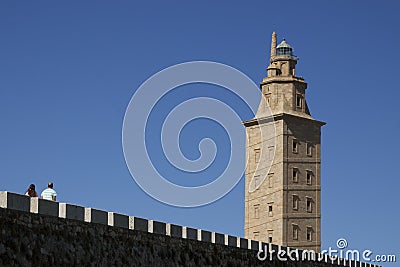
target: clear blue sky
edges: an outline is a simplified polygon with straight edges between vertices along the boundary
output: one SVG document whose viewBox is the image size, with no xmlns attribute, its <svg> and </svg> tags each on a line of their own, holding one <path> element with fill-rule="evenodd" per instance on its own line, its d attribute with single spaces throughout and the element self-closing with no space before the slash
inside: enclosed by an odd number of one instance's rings
<svg viewBox="0 0 400 267">
<path fill-rule="evenodd" d="M 324 248 L 335 245 L 337 239 L 343 237 L 348 240 L 350 248 L 370 249 L 377 253 L 399 253 L 398 227 L 400 223 L 398 190 L 400 186 L 398 165 L 400 146 L 397 135 L 400 129 L 398 111 L 400 95 L 398 77 L 400 69 L 399 3 L 394 1 L 279 1 L 144 1 L 95 1 L 0 1 L 0 190 L 23 192 L 31 182 L 41 191 L 49 180 L 54 181 L 60 201 L 236 235 L 243 236 L 244 210 L 244 179 L 224 198 L 209 205 L 197 208 L 177 208 L 160 203 L 143 192 L 132 179 L 124 161 L 121 142 L 122 124 L 126 107 L 135 91 L 147 78 L 168 66 L 194 60 L 209 60 L 223 63 L 239 69 L 258 84 L 264 76 L 269 54 L 270 37 L 273 30 L 278 33 L 278 41 L 285 37 L 300 58 L 296 72 L 308 81 L 307 98 L 313 117 L 327 122 L 322 134 L 322 244 Z M 212 94 L 212 87 L 194 85 L 186 90 L 194 96 Z M 190 157 L 196 157 L 197 143 L 182 149 Z M 181 176 L 176 179 L 190 179 L 192 184 L 209 182 L 207 177 L 188 178 Z M 193 126 L 196 132 L 207 129 L 202 121 Z M 222 129 L 212 124 L 211 136 Z M 227 138 L 221 137 L 217 142 L 226 147 Z M 222 155 L 215 171 L 227 160 Z M 161 156 L 157 161 L 163 165 Z"/>
</svg>

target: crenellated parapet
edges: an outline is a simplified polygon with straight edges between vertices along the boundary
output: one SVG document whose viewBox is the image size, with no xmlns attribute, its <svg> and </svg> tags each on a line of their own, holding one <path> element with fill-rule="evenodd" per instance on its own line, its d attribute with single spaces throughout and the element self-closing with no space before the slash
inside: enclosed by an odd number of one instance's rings
<svg viewBox="0 0 400 267">
<path fill-rule="evenodd" d="M 183 226 L 152 220 L 65 203 L 60 203 L 9 192 L 0 192 L 0 223 L 2 231 L 0 235 L 0 265 L 10 263 L 6 260 L 12 260 L 12 253 L 23 253 L 24 241 L 29 249 L 40 253 L 38 260 L 31 260 L 39 265 L 66 263 L 69 258 L 72 263 L 84 264 L 95 261 L 101 265 L 110 262 L 110 249 L 114 251 L 111 265 L 127 264 L 132 266 L 136 264 L 145 265 L 168 266 L 191 265 L 193 260 L 189 257 L 198 257 L 193 261 L 201 265 L 204 256 L 209 265 L 226 265 L 243 266 L 248 265 L 259 266 L 265 265 L 265 261 L 257 259 L 257 255 L 266 255 L 264 250 L 271 251 L 285 251 L 288 255 L 295 249 L 210 231 Z M 330 260 L 327 255 L 316 253 L 314 260 L 310 261 L 310 265 L 304 265 L 305 261 L 298 262 L 299 266 L 378 266 L 369 264 L 342 259 Z M 297 266 L 295 262 L 281 262 L 281 266 Z M 22 239 L 20 246 L 16 246 L 14 238 Z M 35 255 L 28 254 L 27 258 L 34 259 Z M 174 253 L 179 253 L 179 257 L 171 257 Z M 52 242 L 56 242 L 58 247 L 53 247 Z M 272 261 L 278 261 L 275 254 Z M 38 242 L 38 236 L 42 236 L 42 240 Z M 98 253 L 102 249 L 108 253 Z M 52 253 L 61 254 L 51 257 Z M 51 241 L 46 243 L 46 237 Z M 121 242 L 125 245 L 119 248 Z M 54 249 L 53 253 L 48 251 Z M 79 248 L 77 252 L 75 247 Z"/>
</svg>

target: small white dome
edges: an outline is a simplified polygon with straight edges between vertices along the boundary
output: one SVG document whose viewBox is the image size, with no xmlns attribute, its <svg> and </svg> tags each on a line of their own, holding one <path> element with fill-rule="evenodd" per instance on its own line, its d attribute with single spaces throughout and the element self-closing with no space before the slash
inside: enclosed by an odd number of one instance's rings
<svg viewBox="0 0 400 267">
<path fill-rule="evenodd" d="M 285 39 L 283 39 L 281 43 L 276 47 L 279 48 L 287 48 L 292 49 L 292 47 L 287 43 Z"/>
</svg>

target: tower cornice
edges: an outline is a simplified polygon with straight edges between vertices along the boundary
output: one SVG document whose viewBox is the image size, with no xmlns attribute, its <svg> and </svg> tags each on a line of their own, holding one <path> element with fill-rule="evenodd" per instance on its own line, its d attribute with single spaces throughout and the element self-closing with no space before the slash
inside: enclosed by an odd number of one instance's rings
<svg viewBox="0 0 400 267">
<path fill-rule="evenodd" d="M 272 76 L 274 77 L 269 77 L 263 78 L 262 82 L 260 84 L 261 86 L 273 83 L 299 83 L 303 84 L 307 86 L 307 84 L 304 80 L 304 78 L 293 76 Z"/>
<path fill-rule="evenodd" d="M 246 126 L 246 127 L 256 125 L 258 125 L 284 119 L 290 119 L 292 118 L 304 120 L 314 123 L 320 126 L 322 126 L 326 124 L 326 122 L 316 120 L 311 117 L 305 117 L 294 114 L 284 113 L 278 113 L 280 114 L 275 114 L 271 116 L 258 118 L 250 119 L 252 120 L 243 121 L 242 124 Z"/>
</svg>

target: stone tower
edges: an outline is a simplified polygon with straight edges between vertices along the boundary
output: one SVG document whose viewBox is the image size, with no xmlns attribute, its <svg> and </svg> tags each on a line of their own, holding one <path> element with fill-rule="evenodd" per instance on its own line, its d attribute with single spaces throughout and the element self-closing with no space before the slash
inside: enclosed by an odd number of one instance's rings
<svg viewBox="0 0 400 267">
<path fill-rule="evenodd" d="M 246 151 L 248 160 L 246 171 L 245 212 L 245 225 L 244 229 L 246 238 L 287 246 L 319 251 L 321 246 L 320 227 L 321 216 L 320 211 L 320 158 L 321 128 L 325 123 L 314 119 L 310 114 L 305 94 L 307 85 L 303 78 L 296 76 L 295 69 L 298 58 L 293 55 L 293 48 L 284 40 L 277 46 L 276 33 L 272 33 L 270 64 L 267 69 L 267 75 L 260 84 L 263 96 L 256 118 L 245 122 L 247 139 Z M 265 127 L 274 127 L 274 133 L 272 137 L 261 133 Z M 265 106 L 269 106 L 271 114 L 266 117 L 264 110 Z"/>
</svg>

